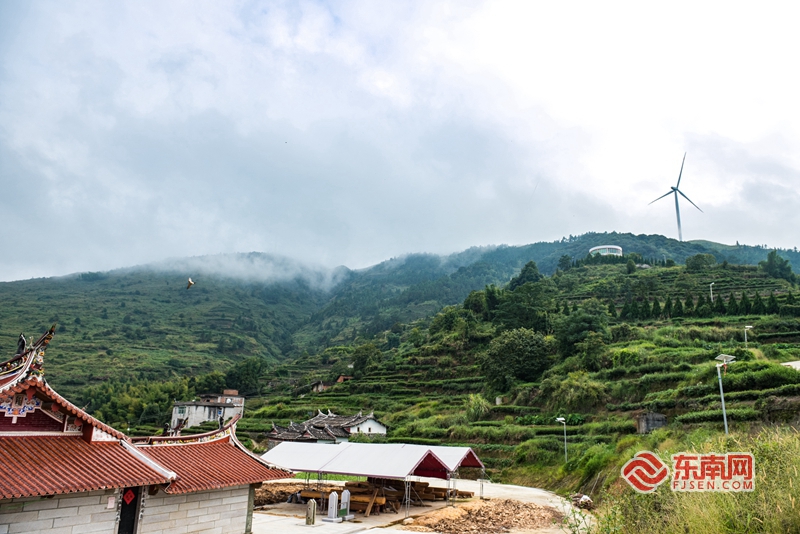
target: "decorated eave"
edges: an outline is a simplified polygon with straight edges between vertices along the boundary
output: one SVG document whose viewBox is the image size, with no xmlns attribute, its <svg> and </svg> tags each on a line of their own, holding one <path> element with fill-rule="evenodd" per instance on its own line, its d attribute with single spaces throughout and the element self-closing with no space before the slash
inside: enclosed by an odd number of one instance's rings
<svg viewBox="0 0 800 534">
<path fill-rule="evenodd" d="M 45 382 L 43 365 L 45 348 L 52 338 L 55 330 L 55 325 L 36 341 L 29 344 L 21 335 L 17 355 L 0 365 L 0 466 L 0 499 L 51 495 L 136 486 L 169 484 L 176 476 L 134 449 L 125 435 L 94 418 L 59 395 Z"/>
<path fill-rule="evenodd" d="M 36 341 L 27 346 L 22 335 L 17 355 L 0 365 L 0 408 L 0 435 L 26 430 L 30 432 L 45 433 L 60 432 L 70 434 L 81 434 L 86 441 L 115 441 L 128 439 L 124 434 L 103 423 L 68 401 L 49 386 L 44 377 L 44 351 L 55 333 L 55 324 Z M 60 428 L 52 422 L 62 423 Z M 23 420 L 30 416 L 31 420 Z M 44 415 L 49 419 L 41 419 Z"/>
<path fill-rule="evenodd" d="M 292 477 L 292 473 L 271 465 L 252 453 L 237 440 L 235 432 L 236 424 L 241 416 L 237 414 L 226 424 L 217 430 L 201 434 L 185 436 L 162 436 L 133 439 L 136 449 L 160 465 L 176 473 L 176 479 L 165 488 L 167 494 L 177 494 L 217 489 L 248 484 L 256 484 L 264 481 Z"/>
</svg>

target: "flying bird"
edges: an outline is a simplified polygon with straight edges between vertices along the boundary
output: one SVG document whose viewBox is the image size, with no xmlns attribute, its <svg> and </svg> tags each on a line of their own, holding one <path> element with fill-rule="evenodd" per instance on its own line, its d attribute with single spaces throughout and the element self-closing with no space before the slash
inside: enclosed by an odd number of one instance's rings
<svg viewBox="0 0 800 534">
<path fill-rule="evenodd" d="M 648 204 L 649 205 L 671 194 L 674 194 L 677 222 L 679 233 L 679 241 L 682 241 L 682 232 L 680 216 L 678 195 L 682 196 L 701 212 L 704 212 L 695 204 L 681 191 L 679 189 L 683 169 L 685 161 L 686 154 L 685 152 L 681 167 L 677 184 L 668 192 Z"/>
<path fill-rule="evenodd" d="M 196 283 L 194 282 L 193 282 L 191 278 L 188 278 L 188 283 L 186 288 L 187 290 Z"/>
</svg>

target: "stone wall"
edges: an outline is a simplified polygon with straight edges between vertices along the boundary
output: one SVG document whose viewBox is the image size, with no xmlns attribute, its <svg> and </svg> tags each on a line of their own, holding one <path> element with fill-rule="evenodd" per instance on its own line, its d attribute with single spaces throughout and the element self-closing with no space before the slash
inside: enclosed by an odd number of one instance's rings
<svg viewBox="0 0 800 534">
<path fill-rule="evenodd" d="M 178 495 L 169 495 L 160 491 L 154 496 L 145 495 L 144 512 L 138 530 L 139 534 L 201 533 L 206 534 L 242 534 L 246 532 L 250 487 L 246 485 L 231 488 Z"/>
<path fill-rule="evenodd" d="M 74 534 L 115 533 L 116 529 L 118 490 L 108 490 L 107 491 L 75 493 L 47 498 L 36 497 L 19 499 L 0 500 L 0 534 Z M 111 510 L 108 508 L 109 498 L 113 498 Z"/>
</svg>

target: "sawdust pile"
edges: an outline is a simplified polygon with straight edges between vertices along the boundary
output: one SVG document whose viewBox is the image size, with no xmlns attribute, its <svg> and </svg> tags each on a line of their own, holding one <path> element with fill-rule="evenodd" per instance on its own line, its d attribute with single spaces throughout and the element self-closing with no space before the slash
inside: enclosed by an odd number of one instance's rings
<svg viewBox="0 0 800 534">
<path fill-rule="evenodd" d="M 534 529 L 553 526 L 553 521 L 561 521 L 562 515 L 554 509 L 533 504 L 508 499 L 504 500 L 494 500 L 474 501 L 458 507 L 447 507 L 415 519 L 414 523 L 401 527 L 405 530 L 420 532 L 439 532 L 443 534 L 475 534 L 508 532 L 512 529 Z"/>
<path fill-rule="evenodd" d="M 255 496 L 255 506 L 261 506 L 286 502 L 290 495 L 299 491 L 305 488 L 304 484 L 300 483 L 268 483 L 257 489 Z M 327 486 L 325 485 L 321 487 L 328 491 L 334 489 L 341 490 L 340 486 Z"/>
</svg>

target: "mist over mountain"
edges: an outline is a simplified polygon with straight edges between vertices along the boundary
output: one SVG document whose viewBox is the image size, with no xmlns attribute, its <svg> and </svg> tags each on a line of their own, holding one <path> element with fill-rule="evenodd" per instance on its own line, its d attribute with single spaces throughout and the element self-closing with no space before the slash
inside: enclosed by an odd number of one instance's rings
<svg viewBox="0 0 800 534">
<path fill-rule="evenodd" d="M 48 366 L 56 371 L 54 380 L 76 388 L 112 377 L 162 378 L 173 374 L 190 375 L 227 367 L 236 362 L 254 356 L 275 362 L 364 338 L 389 329 L 394 325 L 431 317 L 445 306 L 462 302 L 470 292 L 491 284 L 504 285 L 533 259 L 544 274 L 553 274 L 561 257 L 584 258 L 591 247 L 610 244 L 622 246 L 625 253 L 637 252 L 645 261 L 671 259 L 680 264 L 695 254 L 713 254 L 718 262 L 756 264 L 766 258 L 769 248 L 738 245 L 732 246 L 702 241 L 681 242 L 658 235 L 593 233 L 522 246 L 474 247 L 451 255 L 414 254 L 393 258 L 365 269 L 327 268 L 307 264 L 284 257 L 253 252 L 184 258 L 106 272 L 77 273 L 69 276 L 0 283 L 0 344 L 10 358 L 19 333 L 36 336 L 54 322 L 60 323 L 56 340 L 48 354 Z M 800 256 L 795 250 L 780 250 L 780 255 L 799 266 Z M 197 283 L 187 290 L 188 276 Z"/>
<path fill-rule="evenodd" d="M 132 271 L 143 269 L 166 273 L 178 273 L 190 276 L 197 282 L 205 277 L 234 280 L 245 282 L 268 284 L 301 281 L 314 290 L 329 291 L 349 276 L 351 270 L 342 266 L 331 269 L 323 266 L 304 263 L 288 257 L 257 252 L 250 253 L 222 254 L 170 259 L 132 268 Z"/>
</svg>

